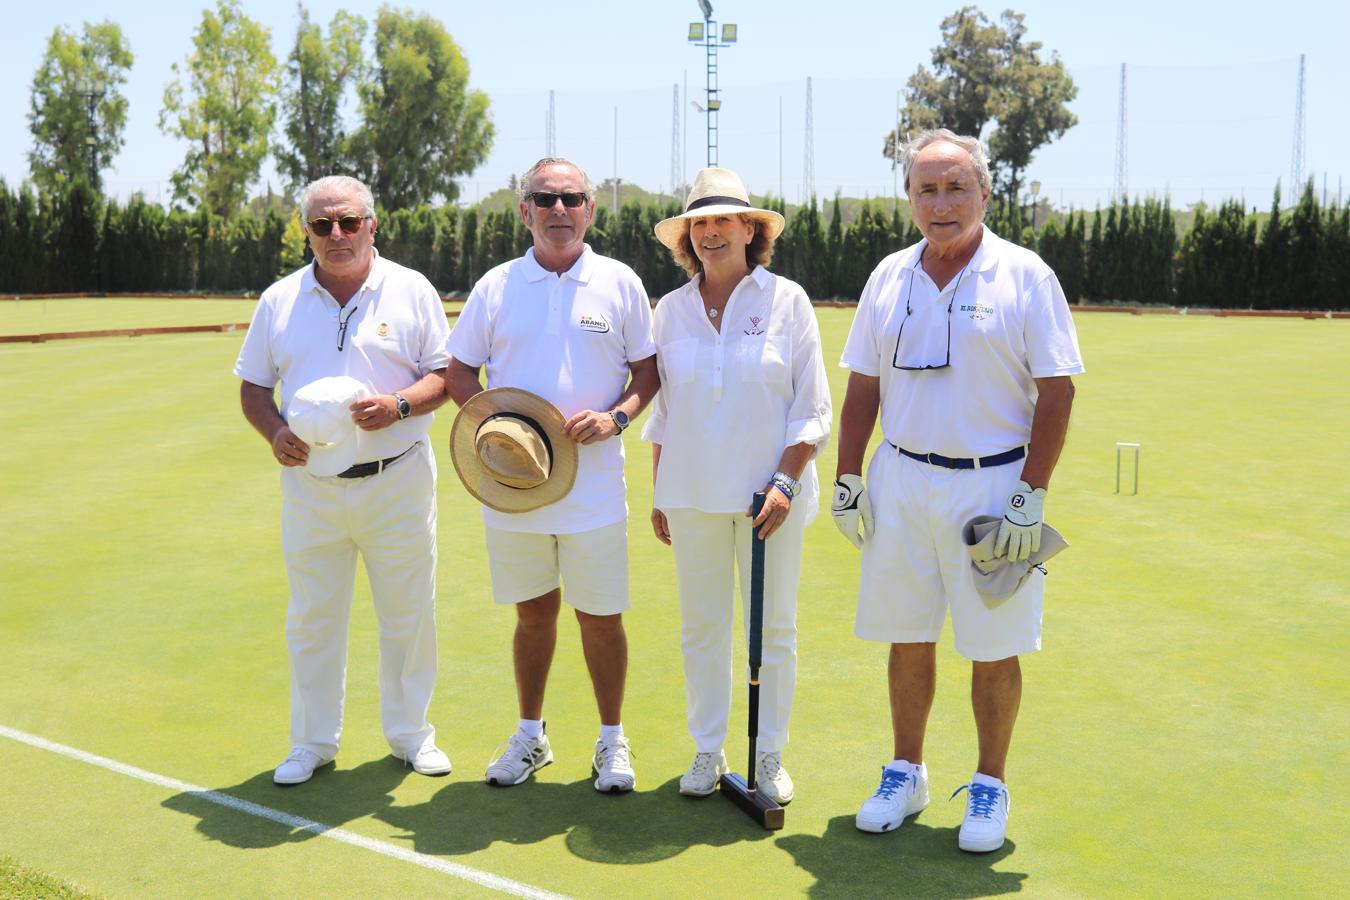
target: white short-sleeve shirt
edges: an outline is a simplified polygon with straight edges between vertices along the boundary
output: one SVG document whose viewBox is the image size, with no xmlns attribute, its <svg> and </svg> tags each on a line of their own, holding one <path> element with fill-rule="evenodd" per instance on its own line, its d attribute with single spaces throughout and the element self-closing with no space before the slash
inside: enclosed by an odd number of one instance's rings
<svg viewBox="0 0 1350 900">
<path fill-rule="evenodd" d="M 629 364 L 654 356 L 651 306 L 638 275 L 621 262 L 595 254 L 588 245 L 571 268 L 560 275 L 538 265 L 530 248 L 523 257 L 501 264 L 484 275 L 474 287 L 448 339 L 449 354 L 467 366 L 486 368 L 487 388 L 514 387 L 534 392 L 553 403 L 566 419 L 583 410 L 610 410 L 621 395 L 630 377 Z M 543 508 L 522 513 L 506 513 L 482 507 L 486 525 L 505 530 L 555 534 L 577 533 L 604 527 L 627 517 L 623 440 L 616 437 L 579 447 L 579 466 L 574 486 L 566 497 Z"/>
<path fill-rule="evenodd" d="M 832 412 L 817 320 L 807 295 L 798 284 L 757 267 L 733 291 L 722 315 L 720 332 L 708 319 L 699 292 L 700 276 L 662 298 L 655 311 L 653 330 L 662 385 L 643 431 L 643 438 L 662 446 L 653 502 L 660 509 L 689 508 L 711 513 L 737 513 L 748 509 L 753 493 L 766 487 L 785 448 L 800 443 L 814 444 L 816 454 L 828 443 Z M 801 490 L 794 504 L 803 508 L 809 522 L 818 508 L 819 484 L 813 460 L 802 473 Z"/>
<path fill-rule="evenodd" d="M 233 372 L 243 380 L 269 389 L 280 385 L 280 409 L 284 417 L 296 390 L 320 378 L 347 375 L 362 383 L 371 394 L 390 394 L 404 389 L 429 373 L 446 367 L 449 357 L 444 346 L 449 328 L 440 296 L 424 275 L 376 255 L 371 270 L 359 291 L 343 307 L 317 282 L 313 263 L 272 284 L 260 297 Z M 377 431 L 358 431 L 358 463 L 394 457 L 426 437 L 434 418 L 433 414 L 412 416 Z M 345 334 L 339 351 L 339 333 L 345 324 Z"/>
<path fill-rule="evenodd" d="M 840 363 L 860 375 L 880 376 L 880 417 L 884 437 L 893 444 L 918 453 L 930 452 L 953 457 L 980 457 L 1002 452 L 1028 443 L 1037 395 L 1034 379 L 1084 373 L 1076 332 L 1065 296 L 1052 270 L 1033 252 L 1000 239 L 985 226 L 980 246 L 965 269 L 940 290 L 919 264 L 926 241 L 886 257 L 874 270 L 862 294 Z M 902 370 L 901 365 L 936 365 L 943 362 L 950 336 L 950 367 L 916 371 Z"/>
</svg>

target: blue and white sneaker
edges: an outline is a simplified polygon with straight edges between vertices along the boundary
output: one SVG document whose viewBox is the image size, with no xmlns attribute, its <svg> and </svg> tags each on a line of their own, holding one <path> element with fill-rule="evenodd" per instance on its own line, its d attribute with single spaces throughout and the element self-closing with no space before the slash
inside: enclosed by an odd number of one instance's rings
<svg viewBox="0 0 1350 900">
<path fill-rule="evenodd" d="M 855 819 L 856 827 L 862 831 L 878 833 L 894 830 L 902 824 L 905 818 L 926 808 L 929 801 L 927 772 L 925 764 L 913 765 L 904 760 L 883 768 L 881 783 L 874 794 L 863 803 Z"/>
<path fill-rule="evenodd" d="M 961 850 L 982 853 L 996 851 L 1004 845 L 1011 800 L 1005 784 L 998 779 L 977 772 L 969 784 L 960 787 L 953 793 L 952 799 L 964 789 L 968 792 L 967 809 L 958 835 L 958 845 Z"/>
</svg>

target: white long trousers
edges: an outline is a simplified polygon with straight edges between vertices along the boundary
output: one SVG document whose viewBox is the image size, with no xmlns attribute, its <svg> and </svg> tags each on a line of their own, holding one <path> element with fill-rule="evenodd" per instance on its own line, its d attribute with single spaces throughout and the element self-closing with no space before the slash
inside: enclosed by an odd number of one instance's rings
<svg viewBox="0 0 1350 900">
<path fill-rule="evenodd" d="M 328 758 L 335 756 L 341 739 L 349 626 L 358 551 L 365 561 L 379 630 L 381 715 L 384 734 L 392 750 L 407 755 L 434 739 L 434 728 L 426 721 L 437 672 L 435 617 L 436 527 L 436 472 L 431 450 L 425 441 L 379 474 L 361 480 L 311 476 L 301 468 L 282 469 L 282 543 L 291 591 L 286 630 L 291 668 L 291 742 Z"/>
<path fill-rule="evenodd" d="M 690 509 L 665 510 L 672 538 L 682 618 L 682 641 L 688 705 L 688 728 L 699 752 L 715 752 L 725 747 L 732 694 L 732 642 L 735 576 L 739 570 L 745 633 L 748 641 L 751 555 L 751 520 L 743 514 L 706 513 Z M 781 751 L 786 744 L 796 676 L 796 596 L 800 572 L 805 523 L 804 510 L 794 509 L 766 545 L 758 751 Z"/>
</svg>

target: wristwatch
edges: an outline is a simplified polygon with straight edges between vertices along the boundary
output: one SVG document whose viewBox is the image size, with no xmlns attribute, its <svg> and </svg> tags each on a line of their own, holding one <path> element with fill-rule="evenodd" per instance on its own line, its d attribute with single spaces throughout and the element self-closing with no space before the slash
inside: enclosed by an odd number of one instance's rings
<svg viewBox="0 0 1350 900">
<path fill-rule="evenodd" d="M 399 393 L 394 393 L 393 396 L 396 399 L 398 416 L 400 420 L 408 418 L 411 413 L 411 404 Z"/>
<path fill-rule="evenodd" d="M 621 410 L 617 410 L 610 411 L 610 415 L 614 422 L 620 434 L 629 426 L 630 422 L 629 416 Z"/>
<path fill-rule="evenodd" d="M 792 478 L 787 474 L 781 471 L 776 471 L 771 478 L 771 483 L 777 485 L 786 490 L 790 498 L 795 498 L 800 489 L 800 484 L 798 480 Z"/>
</svg>

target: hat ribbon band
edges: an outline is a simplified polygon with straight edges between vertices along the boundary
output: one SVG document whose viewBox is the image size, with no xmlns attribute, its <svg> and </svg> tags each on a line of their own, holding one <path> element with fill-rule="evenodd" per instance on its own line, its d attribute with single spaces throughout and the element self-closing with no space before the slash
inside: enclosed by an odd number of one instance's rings
<svg viewBox="0 0 1350 900">
<path fill-rule="evenodd" d="M 715 205 L 731 205 L 750 208 L 750 204 L 746 201 L 735 197 L 727 196 L 718 196 L 714 195 L 700 198 L 690 203 L 687 207 L 686 212 L 690 212 L 703 207 Z"/>
<path fill-rule="evenodd" d="M 539 422 L 531 417 L 516 413 L 503 411 L 488 416 L 479 424 L 478 433 L 481 433 L 483 427 L 492 420 L 505 418 L 519 421 L 524 423 L 530 427 L 543 443 L 549 455 L 550 468 L 551 470 L 554 453 L 552 444 L 545 430 Z M 520 490 L 525 489 L 503 484 L 502 486 Z"/>
</svg>

